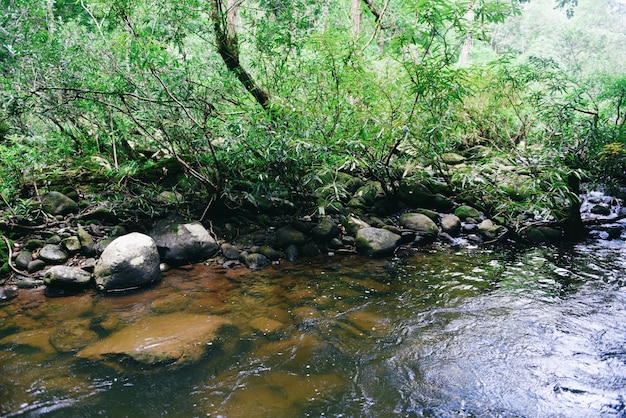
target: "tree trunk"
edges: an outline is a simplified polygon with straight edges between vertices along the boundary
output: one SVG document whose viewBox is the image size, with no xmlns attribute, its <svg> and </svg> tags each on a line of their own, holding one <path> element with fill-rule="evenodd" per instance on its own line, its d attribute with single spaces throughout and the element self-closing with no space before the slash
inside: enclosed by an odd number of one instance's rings
<svg viewBox="0 0 626 418">
<path fill-rule="evenodd" d="M 237 4 L 236 0 L 227 0 L 229 5 L 225 5 L 223 0 L 211 0 L 211 17 L 213 21 L 217 50 L 227 67 L 229 71 L 233 72 L 241 83 L 260 105 L 266 110 L 270 110 L 270 100 L 269 95 L 265 90 L 258 86 L 252 77 L 241 64 L 239 56 L 239 51 L 235 27 L 237 12 Z"/>
</svg>

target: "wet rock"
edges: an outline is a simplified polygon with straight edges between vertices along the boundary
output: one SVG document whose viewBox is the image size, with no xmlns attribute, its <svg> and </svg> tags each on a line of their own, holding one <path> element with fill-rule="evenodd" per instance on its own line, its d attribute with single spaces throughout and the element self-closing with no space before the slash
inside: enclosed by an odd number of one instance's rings
<svg viewBox="0 0 626 418">
<path fill-rule="evenodd" d="M 506 228 L 503 226 L 495 224 L 492 220 L 488 219 L 482 221 L 478 226 L 478 231 L 481 236 L 487 240 L 493 240 L 498 238 L 506 232 Z"/>
<path fill-rule="evenodd" d="M 442 231 L 452 236 L 456 236 L 460 233 L 461 227 L 461 221 L 459 217 L 455 215 L 447 215 L 441 218 L 441 225 Z"/>
<path fill-rule="evenodd" d="M 360 310 L 349 312 L 347 319 L 350 323 L 357 328 L 362 331 L 369 334 L 376 334 L 385 335 L 391 328 L 391 321 L 387 318 L 371 312 Z"/>
<path fill-rule="evenodd" d="M 332 399 L 345 388 L 346 382 L 339 374 L 314 374 L 303 377 L 295 375 L 291 372 L 273 370 L 250 377 L 251 384 L 235 385 L 235 389 L 224 402 L 217 402 L 219 406 L 217 410 L 216 416 L 231 417 L 293 417 L 302 415 L 302 405 L 307 405 L 320 399 Z M 211 404 L 211 411 L 216 408 Z"/>
<path fill-rule="evenodd" d="M 215 255 L 219 249 L 215 240 L 204 227 L 200 222 L 186 222 L 165 220 L 158 223 L 150 235 L 154 240 L 159 250 L 162 261 L 172 265 L 181 265 L 205 260 Z"/>
<path fill-rule="evenodd" d="M 368 228 L 371 226 L 367 223 L 358 218 L 353 216 L 349 216 L 342 222 L 348 234 L 356 235 L 357 231 L 364 228 Z"/>
<path fill-rule="evenodd" d="M 48 193 L 42 197 L 42 209 L 48 213 L 55 215 L 65 215 L 78 212 L 78 204 L 73 200 L 67 196 L 63 194 L 58 192 L 53 191 Z"/>
<path fill-rule="evenodd" d="M 223 256 L 228 259 L 232 260 L 236 260 L 238 259 L 241 252 L 239 248 L 233 245 L 228 243 L 223 243 L 220 248 Z"/>
<path fill-rule="evenodd" d="M 273 248 L 269 246 L 263 246 L 261 247 L 260 247 L 258 252 L 266 257 L 268 260 L 273 261 L 278 261 L 281 257 L 281 253 Z"/>
<path fill-rule="evenodd" d="M 18 287 L 16 286 L 5 286 L 0 288 L 0 303 L 8 301 L 17 297 L 18 291 Z"/>
<path fill-rule="evenodd" d="M 590 210 L 591 213 L 596 215 L 607 216 L 611 214 L 611 209 L 607 206 L 599 204 L 595 204 Z"/>
<path fill-rule="evenodd" d="M 17 255 L 15 261 L 14 260 L 15 266 L 16 268 L 20 270 L 27 270 L 28 268 L 29 263 L 33 261 L 32 254 L 30 251 L 20 251 Z"/>
<path fill-rule="evenodd" d="M 61 243 L 62 248 L 63 248 L 70 253 L 75 253 L 81 250 L 81 243 L 78 237 L 74 236 L 72 236 L 62 240 Z"/>
<path fill-rule="evenodd" d="M 50 334 L 49 339 L 51 345 L 59 352 L 71 352 L 76 351 L 89 345 L 95 343 L 99 340 L 98 334 L 89 329 L 90 320 L 79 320 L 62 324 Z"/>
<path fill-rule="evenodd" d="M 60 244 L 62 239 L 59 235 L 55 234 L 46 239 L 45 243 L 47 244 L 51 244 L 56 245 Z"/>
<path fill-rule="evenodd" d="M 279 228 L 276 232 L 276 238 L 277 244 L 279 248 L 285 248 L 292 244 L 298 246 L 300 246 L 306 243 L 307 239 L 306 235 L 302 232 L 290 226 Z"/>
<path fill-rule="evenodd" d="M 401 239 L 401 236 L 384 229 L 371 227 L 360 229 L 357 233 L 355 244 L 358 251 L 363 254 L 376 257 L 386 255 L 393 252 Z"/>
<path fill-rule="evenodd" d="M 340 230 L 338 226 L 331 218 L 327 217 L 322 219 L 312 230 L 312 234 L 314 238 L 320 241 L 324 241 L 329 240 L 338 236 L 340 232 Z"/>
<path fill-rule="evenodd" d="M 16 284 L 18 288 L 23 289 L 27 289 L 36 288 L 44 285 L 44 281 L 42 279 L 31 277 L 22 276 L 18 276 Z"/>
<path fill-rule="evenodd" d="M 258 253 L 252 253 L 245 256 L 244 262 L 247 267 L 251 269 L 257 269 L 265 267 L 269 265 L 269 261 L 267 257 L 262 254 Z"/>
<path fill-rule="evenodd" d="M 141 287 L 159 281 L 161 277 L 159 254 L 154 240 L 149 236 L 135 232 L 115 239 L 106 248 L 97 262 L 94 271 L 96 284 L 99 290 L 108 291 L 126 290 Z"/>
<path fill-rule="evenodd" d="M 44 242 L 40 239 L 29 239 L 24 245 L 24 247 L 28 250 L 33 251 L 37 249 L 41 248 L 44 246 Z"/>
<path fill-rule="evenodd" d="M 419 213 L 406 213 L 399 217 L 399 224 L 408 229 L 415 231 L 419 238 L 425 240 L 434 240 L 439 232 L 438 226 L 427 216 Z"/>
<path fill-rule="evenodd" d="M 282 329 L 284 325 L 280 322 L 266 317 L 260 317 L 254 319 L 250 321 L 249 325 L 256 331 L 261 333 L 265 335 L 269 334 L 273 334 Z"/>
<path fill-rule="evenodd" d="M 60 264 L 66 262 L 68 258 L 68 256 L 66 252 L 62 250 L 60 246 L 55 244 L 47 244 L 39 251 L 39 257 L 46 262 L 52 264 Z"/>
<path fill-rule="evenodd" d="M 462 205 L 455 209 L 454 214 L 459 217 L 462 221 L 466 221 L 468 217 L 469 218 L 473 218 L 476 219 L 480 218 L 481 214 L 478 210 L 470 206 L 466 205 Z"/>
<path fill-rule="evenodd" d="M 45 261 L 38 259 L 37 259 L 30 262 L 27 267 L 27 272 L 32 274 L 45 268 L 47 266 L 46 265 Z"/>
<path fill-rule="evenodd" d="M 200 360 L 205 353 L 228 327 L 231 323 L 227 319 L 215 316 L 180 313 L 174 313 L 165 315 L 147 317 L 78 352 L 77 356 L 81 358 L 104 361 L 112 361 L 117 363 L 121 360 L 129 360 L 144 365 L 174 365 L 179 366 Z"/>
<path fill-rule="evenodd" d="M 0 339 L 0 346 L 4 346 L 9 345 L 15 347 L 22 347 L 41 352 L 47 355 L 52 355 L 56 352 L 54 348 L 50 343 L 49 338 L 51 331 L 49 328 L 44 328 L 40 329 L 31 329 L 16 333 Z"/>
<path fill-rule="evenodd" d="M 91 283 L 91 274 L 81 268 L 65 266 L 53 266 L 44 274 L 44 284 L 51 287 L 67 289 L 87 288 Z"/>
<path fill-rule="evenodd" d="M 298 247 L 294 244 L 290 244 L 292 245 L 287 246 L 284 251 L 286 260 L 292 262 L 296 260 L 300 253 Z"/>
<path fill-rule="evenodd" d="M 77 230 L 77 238 L 79 239 L 81 250 L 84 255 L 91 256 L 96 253 L 95 248 L 95 243 L 93 237 L 83 227 L 79 226 Z"/>
</svg>

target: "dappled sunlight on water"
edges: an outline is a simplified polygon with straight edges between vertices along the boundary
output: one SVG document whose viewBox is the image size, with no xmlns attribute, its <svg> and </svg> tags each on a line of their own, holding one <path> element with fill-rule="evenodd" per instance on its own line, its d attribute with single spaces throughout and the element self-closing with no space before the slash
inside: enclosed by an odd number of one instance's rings
<svg viewBox="0 0 626 418">
<path fill-rule="evenodd" d="M 93 293 L 57 299 L 43 297 L 40 290 L 21 290 L 18 299 L 0 306 L 0 406 L 3 416 L 177 416 L 250 417 L 344 416 L 349 417 L 446 416 L 622 416 L 626 399 L 626 291 L 623 280 L 626 250 L 612 242 L 599 242 L 568 248 L 542 248 L 516 252 L 435 250 L 405 254 L 401 259 L 376 260 L 350 256 L 285 263 L 258 271 L 197 266 L 167 272 L 162 283 L 150 289 L 126 295 L 106 296 Z M 106 362 L 78 358 L 83 349 L 149 318 L 195 318 L 197 314 L 226 319 L 229 331 L 207 344 L 205 356 L 189 364 L 141 364 L 109 358 Z M 183 312 L 190 316 L 171 316 Z"/>
</svg>

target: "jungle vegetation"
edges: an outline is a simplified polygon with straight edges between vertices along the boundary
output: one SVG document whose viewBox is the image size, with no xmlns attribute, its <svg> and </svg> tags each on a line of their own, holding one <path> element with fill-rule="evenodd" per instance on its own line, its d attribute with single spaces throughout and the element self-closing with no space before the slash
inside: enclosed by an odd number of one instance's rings
<svg viewBox="0 0 626 418">
<path fill-rule="evenodd" d="M 321 210 L 346 196 L 339 179 L 342 172 L 379 182 L 384 193 L 393 196 L 404 179 L 430 175 L 450 185 L 462 199 L 478 202 L 489 212 L 515 222 L 520 212 L 554 218 L 575 196 L 572 178 L 620 186 L 626 181 L 626 7 L 624 0 L 189 0 L 170 2 L 145 0 L 0 0 L 0 195 L 7 214 L 28 211 L 29 199 L 40 190 L 70 181 L 89 183 L 98 193 L 133 193 L 136 202 L 167 189 L 186 201 L 200 201 L 209 206 L 225 199 L 234 204 L 262 196 L 292 200 L 306 210 Z M 468 161 L 451 170 L 449 155 L 464 155 Z"/>
</svg>

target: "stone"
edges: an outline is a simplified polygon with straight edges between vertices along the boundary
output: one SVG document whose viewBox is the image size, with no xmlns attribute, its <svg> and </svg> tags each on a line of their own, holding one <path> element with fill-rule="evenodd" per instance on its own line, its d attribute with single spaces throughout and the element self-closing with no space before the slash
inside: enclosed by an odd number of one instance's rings
<svg viewBox="0 0 626 418">
<path fill-rule="evenodd" d="M 326 217 L 321 219 L 317 225 L 312 229 L 312 234 L 314 238 L 320 241 L 324 241 L 329 240 L 336 237 L 340 234 L 340 230 L 337 224 L 329 217 Z"/>
<path fill-rule="evenodd" d="M 611 214 L 611 209 L 608 207 L 600 204 L 596 204 L 590 209 L 590 213 L 602 216 L 607 216 Z"/>
<path fill-rule="evenodd" d="M 77 237 L 79 240 L 81 246 L 81 250 L 85 255 L 90 256 L 96 254 L 95 248 L 95 244 L 94 240 L 90 234 L 80 225 L 77 230 Z"/>
<path fill-rule="evenodd" d="M 261 247 L 260 247 L 258 252 L 266 257 L 268 260 L 273 261 L 277 261 L 281 258 L 281 253 L 273 248 L 269 246 L 263 246 Z"/>
<path fill-rule="evenodd" d="M 297 246 L 293 244 L 287 246 L 284 251 L 286 260 L 292 262 L 296 260 L 300 253 L 300 252 Z"/>
<path fill-rule="evenodd" d="M 30 262 L 27 267 L 27 272 L 30 273 L 34 273 L 41 270 L 46 267 L 46 265 L 45 261 L 38 259 Z"/>
<path fill-rule="evenodd" d="M 64 249 L 70 253 L 75 253 L 81 250 L 82 247 L 79 238 L 75 236 L 71 236 L 71 237 L 66 238 L 61 241 L 61 245 Z"/>
<path fill-rule="evenodd" d="M 15 261 L 15 267 L 20 270 L 27 270 L 28 268 L 29 263 L 33 261 L 32 254 L 30 251 L 20 251 L 17 255 Z"/>
<path fill-rule="evenodd" d="M 139 365 L 150 366 L 163 365 L 168 367 L 185 365 L 200 360 L 213 345 L 223 332 L 230 328 L 231 322 L 223 317 L 182 313 L 173 313 L 164 315 L 147 317 L 79 351 L 76 355 L 80 358 L 110 362 L 114 365 L 124 360 L 129 360 Z"/>
<path fill-rule="evenodd" d="M 262 254 L 258 253 L 252 253 L 245 256 L 244 262 L 248 268 L 253 269 L 258 269 L 269 265 L 269 261 L 267 257 Z"/>
<path fill-rule="evenodd" d="M 399 223 L 405 228 L 416 231 L 417 234 L 421 236 L 430 237 L 434 238 L 439 233 L 439 229 L 435 222 L 427 216 L 420 213 L 407 213 L 400 216 Z"/>
<path fill-rule="evenodd" d="M 66 252 L 62 250 L 60 246 L 55 244 L 47 244 L 39 251 L 39 258 L 48 263 L 53 264 L 60 264 L 66 262 L 68 258 L 68 256 Z"/>
<path fill-rule="evenodd" d="M 352 216 L 347 216 L 343 222 L 343 226 L 344 226 L 348 234 L 356 235 L 357 231 L 364 228 L 369 228 L 370 226 L 369 224 L 356 217 Z"/>
<path fill-rule="evenodd" d="M 91 282 L 91 274 L 81 268 L 65 266 L 53 266 L 44 274 L 44 284 L 51 287 L 63 288 L 68 289 L 85 288 L 89 286 Z"/>
<path fill-rule="evenodd" d="M 442 217 L 441 221 L 441 225 L 442 231 L 452 236 L 456 236 L 460 233 L 461 229 L 461 221 L 459 217 L 455 215 L 450 214 Z"/>
<path fill-rule="evenodd" d="M 197 222 L 174 221 L 166 220 L 158 223 L 150 235 L 154 240 L 161 256 L 161 260 L 173 266 L 187 264 L 207 260 L 216 254 L 219 249 L 218 244 L 201 223 Z"/>
<path fill-rule="evenodd" d="M 484 238 L 488 240 L 493 240 L 498 238 L 506 232 L 506 228 L 503 226 L 495 224 L 492 220 L 488 219 L 482 221 L 478 226 L 478 231 L 480 235 Z"/>
<path fill-rule="evenodd" d="M 28 250 L 33 251 L 37 249 L 41 248 L 44 246 L 44 242 L 40 239 L 30 239 L 25 243 L 24 247 Z"/>
<path fill-rule="evenodd" d="M 290 245 L 294 245 L 298 246 L 302 245 L 307 242 L 307 238 L 304 233 L 290 226 L 284 226 L 286 227 L 279 228 L 276 232 L 276 241 L 279 248 L 286 248 Z"/>
<path fill-rule="evenodd" d="M 223 256 L 228 259 L 232 260 L 236 260 L 238 259 L 241 252 L 240 249 L 233 245 L 228 243 L 223 243 L 220 248 Z"/>
<path fill-rule="evenodd" d="M 94 276 L 98 289 L 104 291 L 116 291 L 133 289 L 155 283 L 161 279 L 160 262 L 159 254 L 154 240 L 150 237 L 140 233 L 134 232 L 115 239 L 104 250 L 94 269 Z"/>
<path fill-rule="evenodd" d="M 67 196 L 59 192 L 53 191 L 43 196 L 41 200 L 42 202 L 42 209 L 48 213 L 52 215 L 65 215 L 78 212 L 78 204 L 73 200 Z"/>
<path fill-rule="evenodd" d="M 363 254 L 374 257 L 383 256 L 392 253 L 397 246 L 402 236 L 381 228 L 370 227 L 361 229 L 357 233 L 355 244 L 358 251 Z"/>
<path fill-rule="evenodd" d="M 71 352 L 76 351 L 89 345 L 95 343 L 100 339 L 97 333 L 89 329 L 90 321 L 88 320 L 75 320 L 58 326 L 55 330 L 50 333 L 49 340 L 51 345 L 59 352 Z"/>
<path fill-rule="evenodd" d="M 455 209 L 454 214 L 459 217 L 462 221 L 464 221 L 468 218 L 476 218 L 474 219 L 480 218 L 481 214 L 478 210 L 470 206 L 466 205 L 461 205 Z"/>
</svg>

